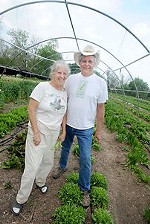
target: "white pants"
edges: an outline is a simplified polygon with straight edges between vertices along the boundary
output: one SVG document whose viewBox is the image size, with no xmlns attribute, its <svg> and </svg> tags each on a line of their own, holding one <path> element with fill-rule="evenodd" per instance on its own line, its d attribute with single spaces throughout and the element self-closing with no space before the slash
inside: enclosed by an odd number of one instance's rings
<svg viewBox="0 0 150 224">
<path fill-rule="evenodd" d="M 44 134 L 40 133 L 41 135 L 41 141 L 39 145 L 35 146 L 33 142 L 33 134 L 32 130 L 29 126 L 28 128 L 28 132 L 26 141 L 25 154 L 25 167 L 24 172 L 21 179 L 21 184 L 20 189 L 16 197 L 17 202 L 21 204 L 25 203 L 28 199 L 32 190 L 34 180 L 37 185 L 41 187 L 41 186 L 45 185 L 46 181 L 46 179 L 53 166 L 54 158 L 54 149 L 52 149 L 54 146 L 57 140 L 59 134 L 59 130 L 57 131 L 49 131 L 49 133 L 48 134 Z"/>
</svg>

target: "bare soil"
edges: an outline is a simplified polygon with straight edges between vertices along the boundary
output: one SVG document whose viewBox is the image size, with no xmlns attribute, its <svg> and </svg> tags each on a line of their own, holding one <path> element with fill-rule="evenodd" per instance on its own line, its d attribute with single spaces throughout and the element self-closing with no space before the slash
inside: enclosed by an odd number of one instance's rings
<svg viewBox="0 0 150 224">
<path fill-rule="evenodd" d="M 97 152 L 93 151 L 91 156 L 95 157 L 95 161 L 92 167 L 92 172 L 98 171 L 106 176 L 108 183 L 108 191 L 110 202 L 109 210 L 111 213 L 116 224 L 147 224 L 143 217 L 144 209 L 150 207 L 150 186 L 146 184 L 139 182 L 137 176 L 125 167 L 126 153 L 122 150 L 125 145 L 116 142 L 114 133 L 109 132 L 107 128 L 104 125 L 102 132 L 102 152 Z M 59 161 L 60 151 L 56 149 L 55 154 L 55 160 L 53 169 L 48 177 L 47 182 L 49 189 L 46 195 L 42 195 L 34 186 L 28 202 L 25 204 L 21 215 L 15 216 L 11 213 L 10 208 L 13 201 L 19 188 L 22 171 L 13 169 L 7 170 L 0 169 L 0 224 L 51 224 L 54 222 L 53 216 L 55 209 L 61 205 L 61 203 L 58 197 L 58 193 L 60 189 L 66 181 L 66 175 L 79 170 L 78 161 L 72 153 L 71 153 L 68 164 L 68 169 L 59 179 L 55 180 L 52 177 L 52 173 L 57 166 Z M 91 224 L 91 211 L 89 207 L 87 210 L 86 224 Z M 7 158 L 7 154 L 6 150 L 0 153 L 0 162 L 3 162 Z M 12 183 L 13 188 L 9 189 L 5 189 L 3 185 L 9 182 Z"/>
</svg>

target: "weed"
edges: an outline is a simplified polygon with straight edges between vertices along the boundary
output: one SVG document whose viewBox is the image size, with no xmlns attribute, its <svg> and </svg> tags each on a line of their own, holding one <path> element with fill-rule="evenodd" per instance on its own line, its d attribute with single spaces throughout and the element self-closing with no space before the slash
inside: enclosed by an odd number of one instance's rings
<svg viewBox="0 0 150 224">
<path fill-rule="evenodd" d="M 148 224 L 150 224 L 150 208 L 148 208 L 144 210 L 144 217 L 146 220 Z"/>
<path fill-rule="evenodd" d="M 78 157 L 79 157 L 80 153 L 79 146 L 80 145 L 76 144 L 75 145 L 72 152 L 74 153 L 72 154 Z"/>
<path fill-rule="evenodd" d="M 4 189 L 12 189 L 13 187 L 11 181 L 8 182 L 4 184 Z"/>
</svg>

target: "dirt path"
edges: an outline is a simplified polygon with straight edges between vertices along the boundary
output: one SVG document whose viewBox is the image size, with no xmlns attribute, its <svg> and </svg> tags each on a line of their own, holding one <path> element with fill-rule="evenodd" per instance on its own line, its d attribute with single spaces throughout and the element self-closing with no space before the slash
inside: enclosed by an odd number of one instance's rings
<svg viewBox="0 0 150 224">
<path fill-rule="evenodd" d="M 126 152 L 122 151 L 123 145 L 116 142 L 114 134 L 109 132 L 105 126 L 102 132 L 102 152 L 93 152 L 93 156 L 95 157 L 95 162 L 93 165 L 92 172 L 96 171 L 100 172 L 105 175 L 108 181 L 108 190 L 110 201 L 110 207 L 109 209 L 114 219 L 116 224 L 146 224 L 143 218 L 143 213 L 144 209 L 150 207 L 150 186 L 142 183 L 138 182 L 137 177 L 133 174 L 124 166 L 125 160 L 125 153 Z M 29 223 L 36 224 L 53 224 L 53 214 L 56 208 L 60 206 L 60 201 L 58 198 L 58 192 L 66 180 L 66 175 L 78 170 L 78 161 L 71 154 L 68 165 L 68 169 L 65 174 L 55 181 L 50 174 L 47 181 L 49 188 L 47 195 L 41 195 L 38 190 L 34 188 L 30 197 L 28 201 L 25 205 L 22 213 L 19 217 L 15 217 L 11 214 L 10 210 L 10 206 L 14 198 L 19 187 L 21 175 L 21 171 L 17 170 L 0 170 L 0 195 L 1 193 L 0 202 L 1 203 L 0 210 L 0 223 L 5 224 L 25 224 Z M 60 152 L 58 149 L 55 154 L 55 159 L 54 170 L 58 164 Z M 12 189 L 4 189 L 4 184 L 9 182 L 10 180 L 13 187 Z M 6 152 L 2 152 L 4 153 L 0 153 L 0 163 L 6 158 Z M 90 216 L 87 215 L 86 224 L 91 224 Z"/>
</svg>

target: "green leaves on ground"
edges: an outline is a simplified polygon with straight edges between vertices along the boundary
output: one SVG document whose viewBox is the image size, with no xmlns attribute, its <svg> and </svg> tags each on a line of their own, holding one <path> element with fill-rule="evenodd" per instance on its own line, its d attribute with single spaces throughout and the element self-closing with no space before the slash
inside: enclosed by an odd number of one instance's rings
<svg viewBox="0 0 150 224">
<path fill-rule="evenodd" d="M 56 209 L 54 214 L 55 220 L 54 224 L 81 224 L 85 223 L 85 210 L 80 206 L 81 207 L 74 205 L 64 205 Z"/>
<path fill-rule="evenodd" d="M 71 205 L 74 204 L 79 206 L 80 204 L 81 206 L 82 198 L 82 192 L 81 192 L 79 187 L 78 184 L 76 184 L 69 182 L 70 183 L 65 183 L 63 187 L 61 188 L 59 193 L 59 197 L 61 200 L 62 204 L 67 204 Z"/>
<path fill-rule="evenodd" d="M 93 224 L 114 224 L 113 220 L 111 216 L 110 212 L 105 209 L 99 208 L 95 209 L 95 210 L 92 215 L 92 218 Z"/>
</svg>

